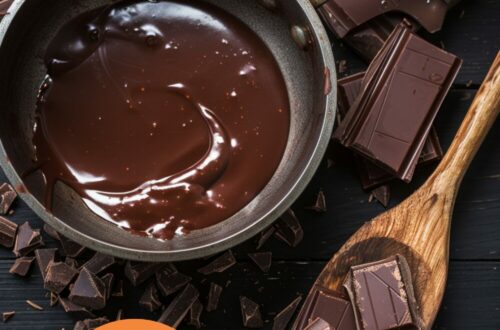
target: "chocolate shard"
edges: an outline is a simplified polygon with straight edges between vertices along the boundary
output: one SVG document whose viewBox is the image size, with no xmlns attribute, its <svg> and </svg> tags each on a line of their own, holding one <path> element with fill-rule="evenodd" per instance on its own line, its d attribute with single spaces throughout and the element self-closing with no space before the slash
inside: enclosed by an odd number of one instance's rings
<svg viewBox="0 0 500 330">
<path fill-rule="evenodd" d="M 8 248 L 12 248 L 14 244 L 18 227 L 15 223 L 5 218 L 0 216 L 0 245 Z"/>
<path fill-rule="evenodd" d="M 386 185 L 384 185 L 377 188 L 376 188 L 371 192 L 374 198 L 378 201 L 386 208 L 388 207 L 390 200 L 390 195 L 391 191 L 390 190 L 390 186 Z"/>
<path fill-rule="evenodd" d="M 111 296 L 114 280 L 114 274 L 112 273 L 108 273 L 101 277 L 101 279 L 105 285 L 106 299 L 107 300 L 109 300 Z"/>
<path fill-rule="evenodd" d="M 258 252 L 256 253 L 249 253 L 248 255 L 253 262 L 265 273 L 267 273 L 270 269 L 272 262 L 272 252 Z"/>
<path fill-rule="evenodd" d="M 55 240 L 60 241 L 60 237 L 58 232 L 49 225 L 45 223 L 43 227 L 43 231 L 48 235 Z"/>
<path fill-rule="evenodd" d="M 80 256 L 86 250 L 85 247 L 84 247 L 77 243 L 61 235 L 59 235 L 60 244 L 61 244 L 63 252 L 64 252 L 65 256 L 73 257 L 74 258 Z"/>
<path fill-rule="evenodd" d="M 191 277 L 185 275 L 179 272 L 172 266 L 168 266 L 156 272 L 155 276 L 157 285 L 160 292 L 164 297 L 168 296 L 180 290 L 191 281 Z"/>
<path fill-rule="evenodd" d="M 17 258 L 12 266 L 9 271 L 9 273 L 18 275 L 23 277 L 27 275 L 35 258 L 33 257 L 19 257 L 21 258 Z"/>
<path fill-rule="evenodd" d="M 5 323 L 9 320 L 14 316 L 16 312 L 14 311 L 9 311 L 7 312 L 3 312 L 2 315 L 3 322 Z"/>
<path fill-rule="evenodd" d="M 286 307 L 274 317 L 272 330 L 286 330 L 289 323 L 296 311 L 298 306 L 300 303 L 302 299 L 300 296 L 295 299 Z"/>
<path fill-rule="evenodd" d="M 387 259 L 362 265 L 352 266 L 344 283 L 353 304 L 357 323 L 364 325 L 365 330 L 374 328 L 381 329 L 403 328 L 408 327 L 420 329 L 422 323 L 418 311 L 417 303 L 414 296 L 412 283 L 408 265 L 404 257 L 397 255 Z"/>
<path fill-rule="evenodd" d="M 143 308 L 150 312 L 153 312 L 159 309 L 162 305 L 162 304 L 159 298 L 158 291 L 154 283 L 150 283 L 146 288 L 139 301 L 139 305 Z"/>
<path fill-rule="evenodd" d="M 353 309 L 350 301 L 345 299 L 339 293 L 320 286 L 314 286 L 306 300 L 292 328 L 294 330 L 302 330 L 316 318 L 320 318 L 329 323 L 332 329 L 341 330 L 356 330 L 357 327 Z"/>
<path fill-rule="evenodd" d="M 190 310 L 190 318 L 188 322 L 188 324 L 196 328 L 196 329 L 200 329 L 202 326 L 201 320 L 200 320 L 202 312 L 203 312 L 203 304 L 198 300 L 196 300 L 193 304 Z"/>
<path fill-rule="evenodd" d="M 51 261 L 47 267 L 47 271 L 44 282 L 44 288 L 53 292 L 60 294 L 70 283 L 73 279 L 78 273 L 76 269 L 70 266 L 63 262 L 57 262 Z"/>
<path fill-rule="evenodd" d="M 181 293 L 178 294 L 170 304 L 164 311 L 158 321 L 159 322 L 175 328 L 180 324 L 190 310 L 193 305 L 197 300 L 199 296 L 198 290 L 192 285 L 188 284 Z"/>
<path fill-rule="evenodd" d="M 73 330 L 88 330 L 88 329 L 84 323 L 82 322 L 84 321 L 77 321 L 74 326 Z"/>
<path fill-rule="evenodd" d="M 296 247 L 303 239 L 303 230 L 301 225 L 293 210 L 289 209 L 280 217 L 280 219 L 275 225 L 277 229 L 275 235 L 277 237 L 292 247 Z"/>
<path fill-rule="evenodd" d="M 123 284 L 123 280 L 119 279 L 121 280 L 116 281 L 113 287 L 113 289 L 111 295 L 114 297 L 123 297 L 124 295 Z"/>
<path fill-rule="evenodd" d="M 70 292 L 69 299 L 74 303 L 93 310 L 98 310 L 104 308 L 106 304 L 106 290 L 105 285 L 102 280 L 85 268 L 82 269 Z"/>
<path fill-rule="evenodd" d="M 18 229 L 13 251 L 17 257 L 24 256 L 28 254 L 38 248 L 44 245 L 42 238 L 40 234 L 39 230 L 33 230 L 29 223 L 25 221 L 25 223 L 21 225 Z"/>
<path fill-rule="evenodd" d="M 240 304 L 243 322 L 244 327 L 251 328 L 263 328 L 263 322 L 260 310 L 260 306 L 256 303 L 248 298 L 241 295 L 240 300 Z"/>
<path fill-rule="evenodd" d="M 325 213 L 327 210 L 326 200 L 324 192 L 321 189 L 317 194 L 315 204 L 307 208 L 309 209 L 319 213 Z"/>
<path fill-rule="evenodd" d="M 35 250 L 35 255 L 40 272 L 44 281 L 47 273 L 47 268 L 50 262 L 55 260 L 55 258 L 57 250 L 56 248 L 49 248 L 47 249 L 39 249 Z"/>
<path fill-rule="evenodd" d="M 109 255 L 106 255 L 102 253 L 98 252 L 96 252 L 91 259 L 88 260 L 82 267 L 86 267 L 88 271 L 97 275 L 101 273 L 103 271 L 114 265 L 116 262 L 114 257 Z"/>
<path fill-rule="evenodd" d="M 51 307 L 55 306 L 58 302 L 59 301 L 59 297 L 56 293 L 52 292 L 50 294 L 50 305 Z"/>
<path fill-rule="evenodd" d="M 203 267 L 198 269 L 197 271 L 205 275 L 216 273 L 221 273 L 228 269 L 237 263 L 231 250 L 228 250 L 207 265 Z"/>
<path fill-rule="evenodd" d="M 125 267 L 124 271 L 125 275 L 134 286 L 140 285 L 151 277 L 156 271 L 165 266 L 165 264 L 159 263 L 151 263 L 143 262 L 127 261 Z"/>
<path fill-rule="evenodd" d="M 122 320 L 124 316 L 123 309 L 119 309 L 118 311 L 115 319 L 118 321 L 118 320 Z"/>
<path fill-rule="evenodd" d="M 84 307 L 74 303 L 67 298 L 61 298 L 60 296 L 59 300 L 60 304 L 65 312 L 80 317 L 95 317 L 95 315 L 88 310 L 88 309 Z"/>
<path fill-rule="evenodd" d="M 379 15 L 395 11 L 404 13 L 414 19 L 428 31 L 432 33 L 439 31 L 441 28 L 449 5 L 443 0 L 433 0 L 432 6 L 426 1 L 414 1 L 410 0 L 396 1 L 382 1 L 384 2 L 369 0 L 365 1 L 361 4 L 350 0 L 328 0 L 319 9 L 328 27 L 340 38 L 344 38 L 348 33 Z"/>
<path fill-rule="evenodd" d="M 271 226 L 269 227 L 260 233 L 259 240 L 258 238 L 256 249 L 259 250 L 268 240 L 271 236 L 275 233 L 276 229 L 274 226 Z"/>
<path fill-rule="evenodd" d="M 223 291 L 223 287 L 215 283 L 211 282 L 208 296 L 206 310 L 209 312 L 214 311 L 217 309 L 222 292 Z"/>
<path fill-rule="evenodd" d="M 31 300 L 26 300 L 26 303 L 32 308 L 39 311 L 43 311 L 45 309 L 42 306 L 36 303 Z"/>
<path fill-rule="evenodd" d="M 436 129 L 432 127 L 423 149 L 420 155 L 419 161 L 419 165 L 422 165 L 432 163 L 438 160 L 442 159 L 444 154 L 442 149 Z"/>
<path fill-rule="evenodd" d="M 91 330 L 97 329 L 97 328 L 109 323 L 109 319 L 106 317 L 98 317 L 100 318 L 91 319 L 87 319 L 83 320 L 83 324 L 85 325 L 86 329 Z"/>
<path fill-rule="evenodd" d="M 77 260 L 71 257 L 66 257 L 64 260 L 65 263 L 74 268 L 77 269 L 79 268 L 79 264 Z"/>
<path fill-rule="evenodd" d="M 306 328 L 303 329 L 306 330 L 335 330 L 335 328 L 332 328 L 329 323 L 324 320 L 320 318 L 316 318 L 316 319 L 309 323 Z"/>
<path fill-rule="evenodd" d="M 0 184 L 0 214 L 5 215 L 7 214 L 17 196 L 16 192 L 11 185 L 7 183 L 2 183 L 4 184 Z"/>
<path fill-rule="evenodd" d="M 407 182 L 411 180 L 435 116 L 461 65 L 461 61 L 456 57 L 425 41 L 413 33 L 406 22 L 398 25 L 371 64 L 363 80 L 362 89 L 347 114 L 334 133 L 334 138 L 372 161 L 395 176 Z"/>
</svg>

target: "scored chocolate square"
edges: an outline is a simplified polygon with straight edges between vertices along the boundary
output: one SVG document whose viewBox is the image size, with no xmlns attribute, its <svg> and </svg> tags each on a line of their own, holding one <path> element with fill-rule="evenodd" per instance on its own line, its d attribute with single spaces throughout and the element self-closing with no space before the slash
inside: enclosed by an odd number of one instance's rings
<svg viewBox="0 0 500 330">
<path fill-rule="evenodd" d="M 410 271 L 407 263 L 404 257 L 397 255 L 386 259 L 371 263 L 351 267 L 349 274 L 345 280 L 344 285 L 348 292 L 354 307 L 355 315 L 359 330 L 372 330 L 393 329 L 403 327 L 407 327 L 415 329 L 421 329 L 421 321 L 418 306 L 414 294 Z"/>
</svg>

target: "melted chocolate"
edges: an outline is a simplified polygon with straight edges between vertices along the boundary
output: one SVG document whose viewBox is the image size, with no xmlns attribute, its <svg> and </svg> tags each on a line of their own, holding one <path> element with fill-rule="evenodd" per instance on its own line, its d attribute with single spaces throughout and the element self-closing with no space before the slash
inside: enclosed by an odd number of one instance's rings
<svg viewBox="0 0 500 330">
<path fill-rule="evenodd" d="M 100 8 L 75 18 L 59 31 L 47 49 L 46 60 L 48 75 L 40 90 L 37 122 L 33 141 L 36 149 L 35 168 L 41 170 L 46 180 L 46 204 L 50 209 L 54 182 L 60 181 L 70 186 L 81 196 L 88 207 L 101 217 L 133 232 L 166 239 L 218 223 L 234 214 L 252 200 L 271 178 L 282 157 L 288 136 L 290 117 L 287 90 L 278 65 L 264 43 L 243 23 L 218 8 L 195 1 L 123 2 L 111 7 Z"/>
</svg>

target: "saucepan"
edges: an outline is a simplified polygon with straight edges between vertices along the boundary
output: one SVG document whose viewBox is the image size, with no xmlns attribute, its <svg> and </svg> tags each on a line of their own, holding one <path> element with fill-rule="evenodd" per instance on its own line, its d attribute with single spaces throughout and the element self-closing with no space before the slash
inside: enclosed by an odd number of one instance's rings
<svg viewBox="0 0 500 330">
<path fill-rule="evenodd" d="M 216 225 L 167 240 L 160 240 L 134 235 L 100 218 L 88 209 L 77 194 L 64 184 L 57 184 L 54 194 L 52 211 L 48 212 L 42 201 L 44 182 L 41 176 L 35 176 L 29 180 L 22 180 L 22 174 L 32 165 L 33 150 L 32 137 L 38 87 L 47 72 L 42 60 L 47 45 L 59 28 L 73 17 L 84 11 L 115 2 L 111 0 L 15 0 L 0 24 L 0 163 L 9 180 L 17 189 L 24 202 L 48 224 L 65 236 L 89 248 L 125 259 L 160 262 L 192 259 L 214 254 L 248 239 L 267 227 L 289 208 L 308 183 L 318 167 L 329 142 L 334 122 L 336 107 L 336 74 L 334 61 L 328 37 L 317 14 L 308 0 L 201 0 L 219 7 L 236 16 L 253 30 L 265 42 L 277 61 L 285 79 L 291 106 L 291 124 L 286 150 L 280 164 L 271 180 L 259 194 L 246 206 L 234 215 Z"/>
</svg>

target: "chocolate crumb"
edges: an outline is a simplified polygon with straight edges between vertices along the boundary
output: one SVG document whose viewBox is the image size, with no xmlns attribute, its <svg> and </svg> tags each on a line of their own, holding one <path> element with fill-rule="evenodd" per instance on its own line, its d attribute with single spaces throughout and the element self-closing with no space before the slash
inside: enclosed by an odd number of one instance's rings
<svg viewBox="0 0 500 330">
<path fill-rule="evenodd" d="M 208 275 L 214 273 L 221 273 L 228 269 L 237 263 L 231 250 L 229 250 L 224 253 L 215 259 L 207 265 L 203 267 L 198 269 L 198 272 L 203 273 L 201 274 Z"/>
<path fill-rule="evenodd" d="M 242 296 L 241 295 L 240 300 L 241 311 L 243 320 L 243 325 L 248 328 L 263 328 L 263 321 L 261 316 L 260 307 L 258 304 L 246 297 Z"/>
<path fill-rule="evenodd" d="M 3 322 L 5 323 L 9 320 L 14 316 L 16 312 L 14 311 L 10 311 L 8 312 L 3 312 L 2 314 Z"/>
<path fill-rule="evenodd" d="M 50 294 L 50 306 L 52 307 L 56 305 L 58 303 L 59 297 L 56 293 L 52 292 Z"/>
<path fill-rule="evenodd" d="M 466 83 L 466 87 L 469 88 L 471 85 L 472 87 L 473 82 L 474 81 L 470 80 Z"/>
<path fill-rule="evenodd" d="M 345 60 L 341 60 L 339 61 L 338 70 L 339 74 L 342 74 L 346 72 L 347 70 L 347 61 Z"/>
<path fill-rule="evenodd" d="M 210 286 L 207 302 L 206 310 L 209 312 L 214 311 L 217 309 L 221 295 L 223 290 L 222 286 L 212 282 Z"/>
<path fill-rule="evenodd" d="M 272 252 L 258 252 L 256 253 L 249 253 L 248 255 L 253 262 L 265 273 L 267 273 L 270 269 L 272 262 Z"/>
<path fill-rule="evenodd" d="M 43 307 L 37 304 L 30 300 L 26 300 L 26 303 L 34 309 L 36 310 L 43 311 L 44 309 Z"/>
<path fill-rule="evenodd" d="M 308 207 L 309 210 L 312 210 L 318 213 L 324 213 L 327 211 L 326 200 L 324 193 L 321 189 L 317 194 L 315 204 L 312 206 Z"/>
</svg>

